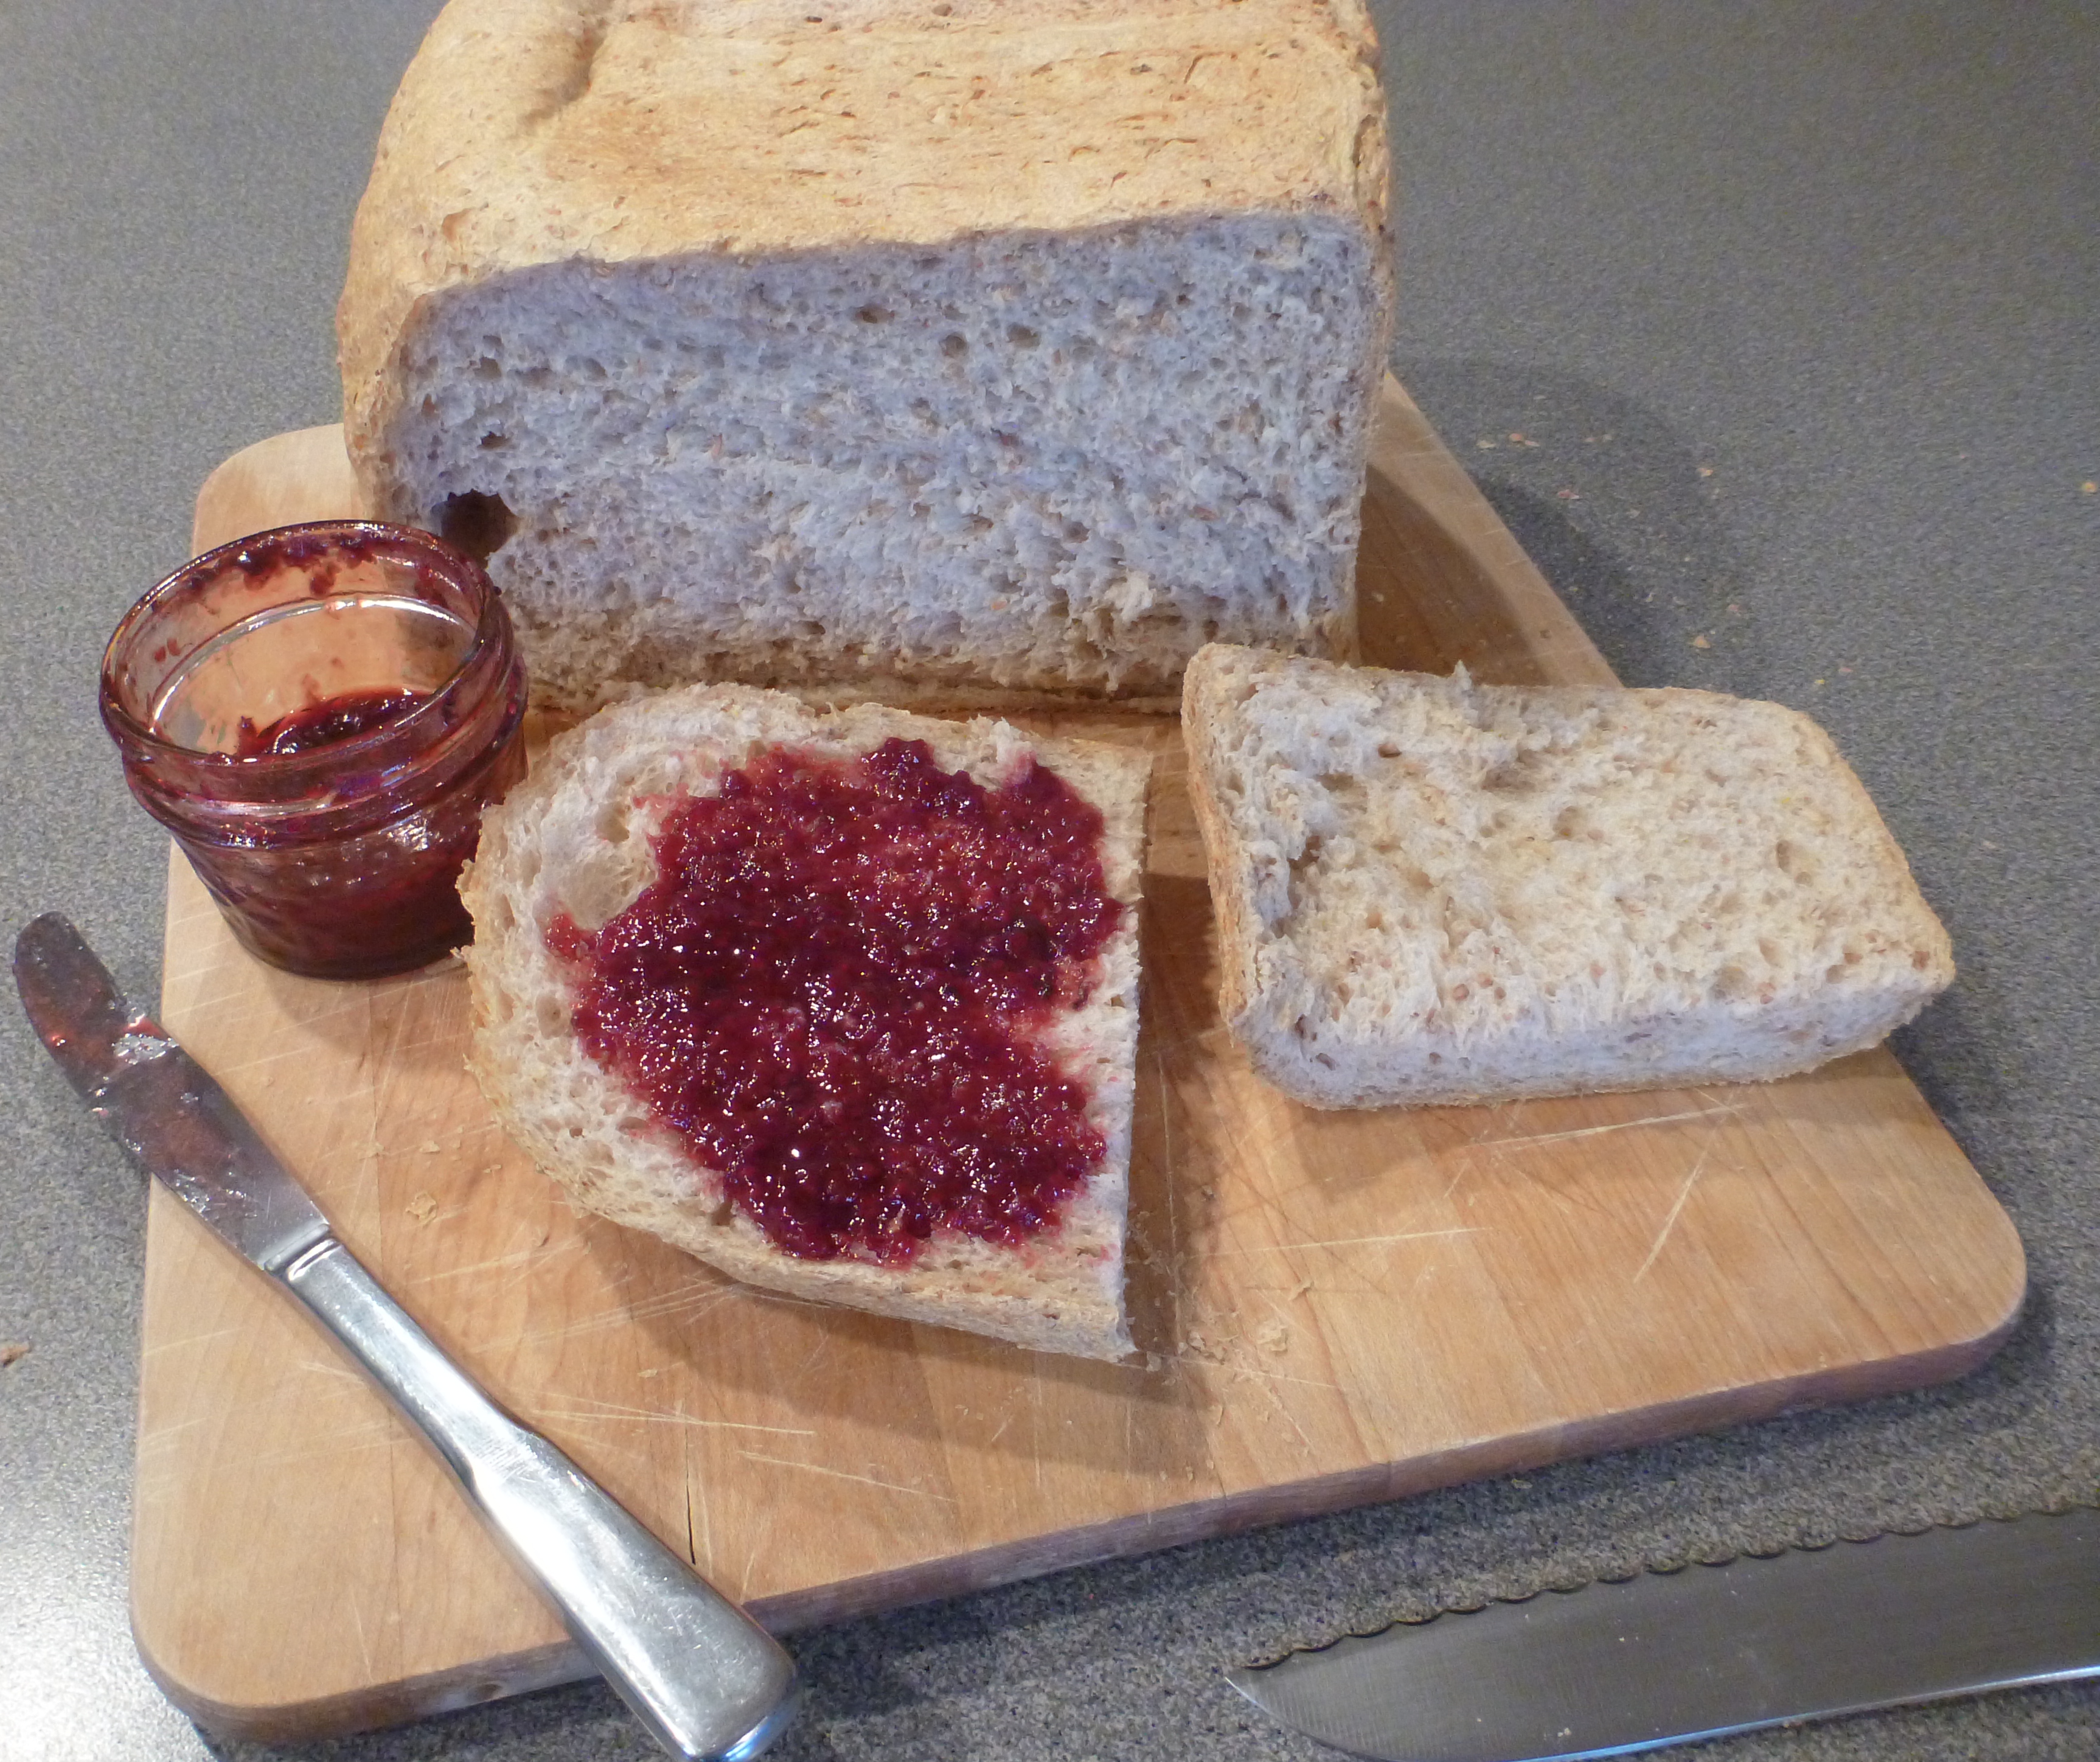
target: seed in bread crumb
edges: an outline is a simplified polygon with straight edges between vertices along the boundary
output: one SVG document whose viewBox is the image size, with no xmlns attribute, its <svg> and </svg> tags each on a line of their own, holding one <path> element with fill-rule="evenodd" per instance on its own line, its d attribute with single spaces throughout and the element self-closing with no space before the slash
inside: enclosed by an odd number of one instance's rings
<svg viewBox="0 0 2100 1762">
<path fill-rule="evenodd" d="M 407 1213 L 419 1224 L 426 1225 L 434 1220 L 439 1210 L 438 1202 L 431 1194 L 426 1190 L 418 1192 L 408 1203 L 406 1208 Z"/>
</svg>

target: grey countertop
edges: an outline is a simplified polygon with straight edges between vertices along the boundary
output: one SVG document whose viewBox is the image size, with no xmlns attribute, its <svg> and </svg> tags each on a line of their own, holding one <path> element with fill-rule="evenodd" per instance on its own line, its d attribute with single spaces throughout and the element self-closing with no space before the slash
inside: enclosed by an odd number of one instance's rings
<svg viewBox="0 0 2100 1762">
<path fill-rule="evenodd" d="M 1224 1667 L 1387 1618 L 1672 1558 L 2092 1498 L 2100 1486 L 2100 1206 L 2093 1202 L 2100 987 L 2095 654 L 2100 645 L 2100 7 L 2093 5 L 1460 0 L 1379 6 L 1401 206 L 1401 378 L 1628 682 L 1706 685 L 1800 705 L 1828 726 L 1877 797 L 1957 943 L 1960 982 L 1895 1047 L 2019 1228 L 2032 1281 L 2023 1323 L 1999 1358 L 1964 1382 L 1138 1558 L 802 1636 L 793 1643 L 816 1692 L 783 1757 L 1315 1758 L 1223 1685 Z M 198 483 L 240 445 L 338 415 L 330 325 L 348 224 L 386 99 L 433 8 L 430 0 L 18 0 L 0 11 L 0 567 L 7 619 L 0 653 L 0 912 L 9 933 L 43 908 L 72 914 L 136 996 L 157 993 L 165 845 L 124 793 L 92 703 L 99 648 L 127 603 L 182 557 Z M 276 1753 L 202 1736 L 157 1695 L 129 1644 L 126 1562 L 143 1230 L 139 1183 L 79 1111 L 10 1004 L 0 1018 L 0 1338 L 30 1349 L 0 1374 L 0 1759 L 262 1757 Z M 1710 1753 L 1735 1759 L 2100 1756 L 2100 1686 L 2064 1685 L 1720 1741 Z M 318 1747 L 348 1762 L 643 1755 L 646 1745 L 607 1692 L 590 1684 Z"/>
</svg>

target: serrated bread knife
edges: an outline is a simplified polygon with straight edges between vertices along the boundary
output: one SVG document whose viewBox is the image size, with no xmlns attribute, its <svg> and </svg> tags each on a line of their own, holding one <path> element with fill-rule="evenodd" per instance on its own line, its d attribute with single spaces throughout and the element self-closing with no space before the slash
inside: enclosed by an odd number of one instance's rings
<svg viewBox="0 0 2100 1762">
<path fill-rule="evenodd" d="M 29 1019 L 76 1090 L 139 1167 L 172 1190 L 231 1248 L 294 1294 L 430 1442 L 512 1559 L 552 1604 L 580 1646 L 664 1749 L 679 1757 L 733 1762 L 760 1755 L 788 1724 L 798 1697 L 794 1663 L 776 1641 L 592 1482 L 551 1443 L 505 1414 L 448 1360 L 333 1235 L 327 1219 L 214 1080 L 154 1022 L 131 1009 L 69 921 L 54 913 L 38 918 L 18 936 L 12 966 Z"/>
<path fill-rule="evenodd" d="M 1339 1750 L 1386 1762 L 1556 1762 L 1629 1753 L 1777 1724 L 2100 1674 L 2100 1510 L 2077 1509 L 1703 1564 L 1446 1614 L 1229 1674 L 1233 1686 L 1289 1727 Z"/>
</svg>

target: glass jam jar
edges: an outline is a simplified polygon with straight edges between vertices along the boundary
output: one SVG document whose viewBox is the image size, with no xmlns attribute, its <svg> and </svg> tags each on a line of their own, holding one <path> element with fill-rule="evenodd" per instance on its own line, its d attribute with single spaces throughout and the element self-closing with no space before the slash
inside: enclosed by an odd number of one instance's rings
<svg viewBox="0 0 2100 1762">
<path fill-rule="evenodd" d="M 456 891 L 457 876 L 477 846 L 481 810 L 523 775 L 526 678 L 506 610 L 479 564 L 429 533 L 373 523 L 338 520 L 284 528 L 243 538 L 194 559 L 158 585 L 121 622 L 104 656 L 99 704 L 135 797 L 172 833 L 241 943 L 262 960 L 294 973 L 333 978 L 374 978 L 421 966 L 470 939 L 471 925 Z"/>
</svg>

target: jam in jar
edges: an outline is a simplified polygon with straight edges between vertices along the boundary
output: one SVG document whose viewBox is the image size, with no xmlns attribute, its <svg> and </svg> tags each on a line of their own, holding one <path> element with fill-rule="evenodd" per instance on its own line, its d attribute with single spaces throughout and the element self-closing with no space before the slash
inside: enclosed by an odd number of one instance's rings
<svg viewBox="0 0 2100 1762">
<path fill-rule="evenodd" d="M 172 833 L 240 942 L 262 960 L 295 973 L 332 978 L 374 977 L 420 967 L 469 939 L 472 927 L 456 892 L 458 872 L 477 845 L 482 809 L 523 775 L 526 682 L 506 610 L 481 567 L 430 534 L 374 523 L 339 521 L 288 527 L 240 539 L 193 559 L 153 589 L 119 625 L 104 658 L 99 705 L 134 795 Z"/>
</svg>

